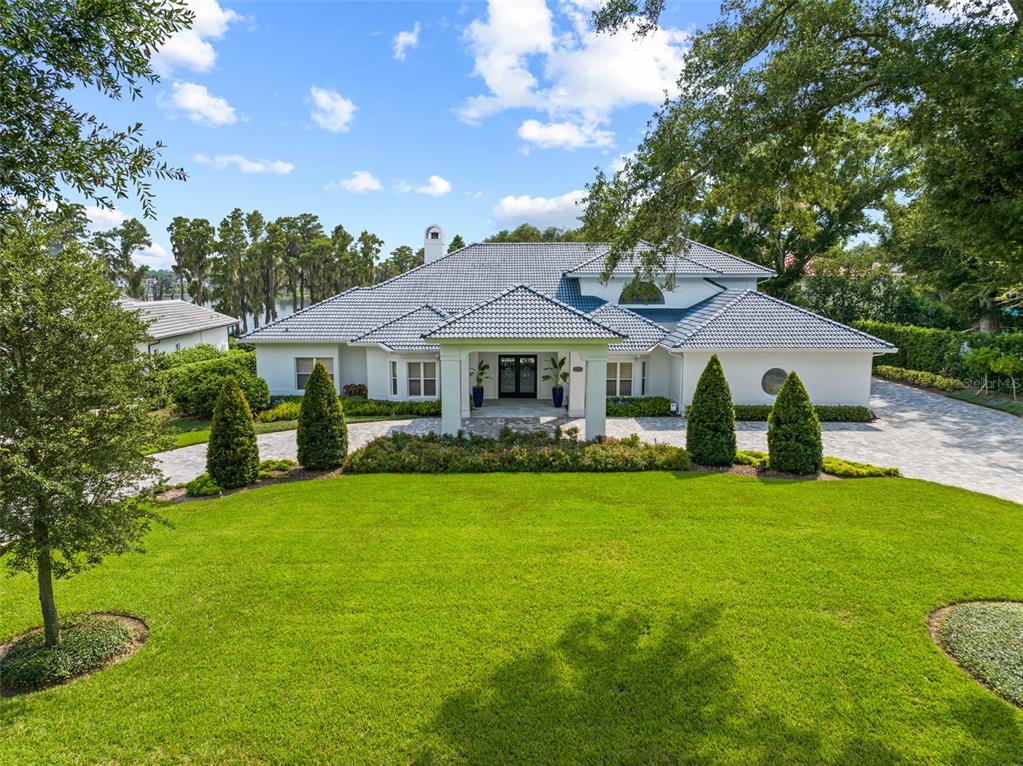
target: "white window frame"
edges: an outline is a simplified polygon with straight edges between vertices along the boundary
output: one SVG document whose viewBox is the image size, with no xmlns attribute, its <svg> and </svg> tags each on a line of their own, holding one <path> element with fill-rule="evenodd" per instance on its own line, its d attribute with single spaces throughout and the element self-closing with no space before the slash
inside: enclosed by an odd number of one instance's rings
<svg viewBox="0 0 1023 766">
<path fill-rule="evenodd" d="M 630 397 L 635 396 L 635 382 L 636 362 L 633 360 L 609 360 L 607 363 L 607 372 L 605 390 L 607 397 Z M 622 378 L 622 365 L 630 365 L 630 375 L 626 378 Z M 621 393 L 623 380 L 629 383 L 630 392 L 626 394 Z M 614 392 L 607 392 L 607 385 L 613 381 L 614 383 Z M 615 371 L 612 376 L 612 369 Z"/>
<path fill-rule="evenodd" d="M 398 361 L 393 359 L 389 361 L 389 386 L 390 396 L 396 399 L 399 395 L 399 370 Z"/>
<path fill-rule="evenodd" d="M 640 396 L 644 397 L 647 396 L 647 360 L 643 359 L 638 362 L 640 366 Z"/>
<path fill-rule="evenodd" d="M 296 390 L 300 391 L 304 391 L 305 385 L 299 385 L 300 380 L 299 375 L 305 375 L 306 383 L 317 362 L 323 363 L 329 374 L 332 382 L 336 388 L 335 373 L 335 361 L 333 357 L 324 357 L 314 356 L 312 357 L 295 357 L 294 360 Z M 299 362 L 313 360 L 312 368 L 308 373 L 304 373 L 299 370 Z"/>
<path fill-rule="evenodd" d="M 406 365 L 406 381 L 408 399 L 437 399 L 439 392 L 439 361 L 431 359 L 422 359 L 418 360 L 407 360 Z M 433 381 L 434 394 L 426 394 L 426 383 L 429 379 Z M 419 381 L 420 394 L 412 394 L 412 381 Z M 434 376 L 430 377 L 425 375 L 427 364 L 433 365 Z M 413 366 L 419 366 L 419 376 L 413 377 Z"/>
</svg>

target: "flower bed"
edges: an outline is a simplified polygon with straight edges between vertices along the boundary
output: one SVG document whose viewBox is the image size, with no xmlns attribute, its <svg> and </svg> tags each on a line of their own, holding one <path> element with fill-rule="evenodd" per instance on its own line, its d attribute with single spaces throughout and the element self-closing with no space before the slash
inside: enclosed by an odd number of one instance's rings
<svg viewBox="0 0 1023 766">
<path fill-rule="evenodd" d="M 569 429 L 566 436 L 557 431 L 552 435 L 541 432 L 522 434 L 506 431 L 497 439 L 473 435 L 441 436 L 434 435 L 414 436 L 400 433 L 378 438 L 348 456 L 343 469 L 348 473 L 461 473 L 510 472 L 612 472 L 620 471 L 683 470 L 690 466 L 689 456 L 684 449 L 668 445 L 643 443 L 635 436 L 620 440 L 607 439 L 597 442 L 579 442 L 576 429 Z"/>
</svg>

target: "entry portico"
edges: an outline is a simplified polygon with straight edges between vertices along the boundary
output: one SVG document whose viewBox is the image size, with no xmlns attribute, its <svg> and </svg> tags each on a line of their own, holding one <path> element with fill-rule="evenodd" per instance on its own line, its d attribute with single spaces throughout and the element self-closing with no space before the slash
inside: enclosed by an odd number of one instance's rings
<svg viewBox="0 0 1023 766">
<path fill-rule="evenodd" d="M 471 371 L 479 363 L 481 354 L 496 353 L 498 357 L 536 357 L 538 367 L 543 367 L 539 360 L 565 357 L 569 362 L 569 380 L 566 388 L 569 414 L 585 415 L 585 438 L 592 439 L 605 433 L 606 407 L 605 386 L 609 345 L 625 340 L 621 334 L 568 305 L 520 284 L 449 318 L 422 337 L 439 347 L 442 419 L 442 432 L 449 434 L 456 433 L 470 413 Z"/>
</svg>

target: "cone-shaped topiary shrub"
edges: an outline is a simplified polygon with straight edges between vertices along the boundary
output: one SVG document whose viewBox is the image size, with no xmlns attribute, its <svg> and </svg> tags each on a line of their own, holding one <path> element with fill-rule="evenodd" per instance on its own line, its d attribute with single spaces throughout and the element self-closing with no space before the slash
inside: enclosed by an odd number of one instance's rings
<svg viewBox="0 0 1023 766">
<path fill-rule="evenodd" d="M 207 454 L 207 473 L 216 484 L 225 489 L 240 487 L 255 481 L 259 470 L 259 452 L 250 408 L 239 385 L 233 377 L 224 380 L 214 410 Z"/>
<path fill-rule="evenodd" d="M 340 465 L 346 456 L 348 443 L 348 436 L 342 407 L 329 374 L 322 364 L 317 363 L 306 384 L 298 418 L 297 439 L 298 463 L 308 469 L 329 469 Z"/>
<path fill-rule="evenodd" d="M 735 460 L 736 449 L 735 418 L 730 390 L 718 357 L 713 354 L 700 377 L 687 416 L 687 449 L 693 461 L 703 465 L 731 465 Z"/>
<path fill-rule="evenodd" d="M 814 474 L 820 471 L 823 457 L 820 425 L 817 414 L 801 381 L 795 372 L 791 372 L 782 385 L 768 419 L 768 432 L 767 436 L 770 466 L 773 470 L 802 475 Z"/>
</svg>

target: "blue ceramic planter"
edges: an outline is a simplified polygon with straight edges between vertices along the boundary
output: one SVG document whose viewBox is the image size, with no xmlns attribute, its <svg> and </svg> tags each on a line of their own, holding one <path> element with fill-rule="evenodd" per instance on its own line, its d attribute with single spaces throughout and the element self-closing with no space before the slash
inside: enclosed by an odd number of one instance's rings
<svg viewBox="0 0 1023 766">
<path fill-rule="evenodd" d="M 552 389 L 553 406 L 556 408 L 561 408 L 563 404 L 564 394 L 564 387 L 557 387 Z"/>
</svg>

